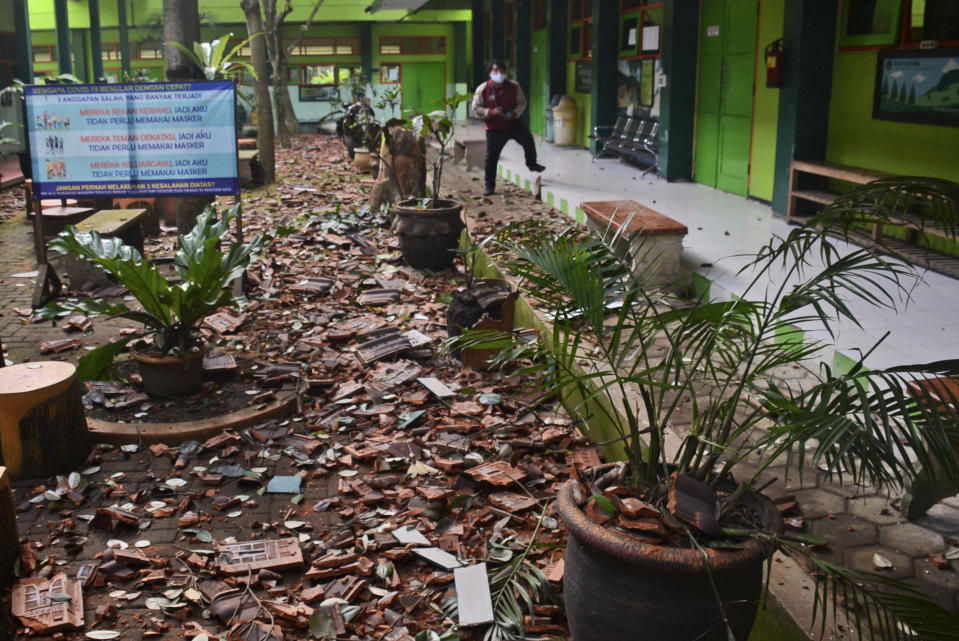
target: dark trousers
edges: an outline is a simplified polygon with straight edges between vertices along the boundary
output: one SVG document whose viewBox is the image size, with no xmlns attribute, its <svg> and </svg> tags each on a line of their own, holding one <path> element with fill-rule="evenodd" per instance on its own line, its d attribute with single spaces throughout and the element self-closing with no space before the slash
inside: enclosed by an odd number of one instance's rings
<svg viewBox="0 0 959 641">
<path fill-rule="evenodd" d="M 524 148 L 525 162 L 528 168 L 537 164 L 537 158 L 535 145 L 532 135 L 524 121 L 519 120 L 512 128 L 500 130 L 486 130 L 485 186 L 492 189 L 495 185 L 497 165 L 503 148 L 509 140 L 515 140 Z"/>
</svg>

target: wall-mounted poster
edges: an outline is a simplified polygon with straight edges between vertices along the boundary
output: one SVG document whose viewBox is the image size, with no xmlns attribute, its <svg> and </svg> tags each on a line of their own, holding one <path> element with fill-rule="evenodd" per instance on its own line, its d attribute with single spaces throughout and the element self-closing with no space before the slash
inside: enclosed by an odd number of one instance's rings
<svg viewBox="0 0 959 641">
<path fill-rule="evenodd" d="M 880 119 L 955 126 L 959 126 L 959 49 L 938 49 L 934 50 L 901 50 L 879 51 L 874 101 L 873 118 Z"/>
<path fill-rule="evenodd" d="M 641 65 L 640 92 L 640 104 L 647 107 L 652 107 L 654 100 L 654 64 L 653 60 L 642 60 Z"/>
<path fill-rule="evenodd" d="M 108 197 L 113 196 L 171 196 L 238 193 L 235 86 L 232 80 L 173 83 L 136 83 L 77 85 L 29 85 L 25 87 L 27 126 L 32 162 L 34 196 L 40 198 Z"/>
<path fill-rule="evenodd" d="M 590 93 L 592 82 L 592 61 L 577 61 L 575 65 L 575 91 L 578 93 Z"/>
</svg>

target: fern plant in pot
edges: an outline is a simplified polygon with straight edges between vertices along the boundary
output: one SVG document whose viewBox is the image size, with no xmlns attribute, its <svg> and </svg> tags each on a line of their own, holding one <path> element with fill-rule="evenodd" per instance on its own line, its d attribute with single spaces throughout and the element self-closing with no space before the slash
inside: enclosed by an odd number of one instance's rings
<svg viewBox="0 0 959 641">
<path fill-rule="evenodd" d="M 432 169 L 431 196 L 427 198 L 414 198 L 400 201 L 395 205 L 393 228 L 399 238 L 402 254 L 408 264 L 417 268 L 440 270 L 452 265 L 461 234 L 466 225 L 461 218 L 462 203 L 440 198 L 444 164 L 449 155 L 448 149 L 454 138 L 454 115 L 458 105 L 471 96 L 464 94 L 457 94 L 444 100 L 443 107 L 430 113 L 415 113 L 406 121 L 390 121 L 384 129 L 384 136 L 390 136 L 389 127 L 402 122 L 413 133 L 414 137 L 435 142 L 440 147 L 430 163 Z"/>
<path fill-rule="evenodd" d="M 145 391 L 158 396 L 186 396 L 197 392 L 202 384 L 202 362 L 206 346 L 199 328 L 204 319 L 223 307 L 236 307 L 240 302 L 227 287 L 259 257 L 265 238 L 261 235 L 248 242 L 233 243 L 225 254 L 220 248 L 221 239 L 229 233 L 230 222 L 238 215 L 239 205 L 234 206 L 218 217 L 214 206 L 210 204 L 197 219 L 195 227 L 188 233 L 179 237 L 179 246 L 173 262 L 178 279 L 170 282 L 158 271 L 157 266 L 118 239 L 103 238 L 95 232 L 83 233 L 69 226 L 50 246 L 60 253 L 72 253 L 94 264 L 127 289 L 137 302 L 137 308 L 100 299 L 54 302 L 40 310 L 41 317 L 51 319 L 78 312 L 94 316 L 126 318 L 143 324 L 142 332 L 124 336 L 85 355 L 80 361 L 77 372 L 81 380 L 102 380 L 108 377 L 113 360 L 135 340 L 129 354 L 138 362 Z"/>
<path fill-rule="evenodd" d="M 776 371 L 813 361 L 824 345 L 796 339 L 796 328 L 825 330 L 820 336 L 833 336 L 840 322 L 859 325 L 862 308 L 894 306 L 919 277 L 914 268 L 869 249 L 845 251 L 829 231 L 842 233 L 865 221 L 851 195 L 809 223 L 772 240 L 740 268 L 749 286 L 733 301 L 683 300 L 637 281 L 630 272 L 634 257 L 617 252 L 615 234 L 585 236 L 578 230 L 503 245 L 498 252 L 525 292 L 552 319 L 543 350 L 531 366 L 575 413 L 608 430 L 607 451 L 625 460 L 585 472 L 561 487 L 557 510 L 569 529 L 564 585 L 567 614 L 573 638 L 583 641 L 643 638 L 688 641 L 747 639 L 761 598 L 764 566 L 775 550 L 806 555 L 823 579 L 817 601 L 826 610 L 844 605 L 856 611 L 855 621 L 876 638 L 954 638 L 958 618 L 886 577 L 850 571 L 810 555 L 810 547 L 825 543 L 813 536 L 784 534 L 778 512 L 760 493 L 769 467 L 783 464 L 823 469 L 827 477 L 885 488 L 901 486 L 924 467 L 935 466 L 951 478 L 959 477 L 953 446 L 959 441 L 958 402 L 935 401 L 914 381 L 959 374 L 959 359 L 870 370 L 861 359 L 846 373 L 809 365 L 811 382 L 800 386 L 776 379 Z M 928 190 L 915 181 L 905 193 L 913 203 L 956 212 L 959 190 Z M 517 358 L 518 348 L 501 357 Z"/>
</svg>

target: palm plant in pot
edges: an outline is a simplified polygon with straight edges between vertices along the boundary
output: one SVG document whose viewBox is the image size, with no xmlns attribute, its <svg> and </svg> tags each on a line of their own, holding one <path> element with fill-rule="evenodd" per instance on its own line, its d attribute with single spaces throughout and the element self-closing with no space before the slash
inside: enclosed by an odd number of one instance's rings
<svg viewBox="0 0 959 641">
<path fill-rule="evenodd" d="M 400 201 L 395 205 L 393 228 L 399 237 L 402 254 L 408 264 L 417 268 L 440 270 L 451 266 L 465 225 L 461 217 L 462 203 L 440 198 L 444 164 L 449 155 L 448 149 L 454 138 L 454 126 L 453 117 L 458 106 L 471 96 L 464 94 L 456 94 L 444 100 L 442 108 L 429 113 L 415 113 L 404 123 L 412 132 L 414 137 L 435 142 L 440 147 L 430 162 L 432 171 L 430 196 L 422 199 L 414 198 Z M 390 121 L 384 129 L 384 135 L 388 136 L 390 127 L 398 121 Z"/>
<path fill-rule="evenodd" d="M 148 393 L 164 396 L 185 396 L 197 392 L 202 384 L 202 360 L 207 348 L 199 328 L 205 318 L 222 307 L 237 307 L 241 302 L 228 287 L 259 256 L 265 242 L 261 234 L 249 242 L 233 243 L 225 254 L 220 248 L 220 241 L 230 232 L 230 223 L 240 211 L 238 203 L 218 217 L 212 204 L 198 217 L 195 227 L 188 233 L 180 236 L 173 263 L 178 280 L 167 280 L 153 263 L 146 259 L 135 249 L 114 238 L 103 238 L 95 232 L 83 233 L 69 226 L 50 246 L 60 253 L 72 253 L 91 262 L 128 289 L 139 305 L 135 309 L 124 302 L 112 303 L 101 298 L 51 303 L 39 311 L 42 318 L 52 319 L 78 312 L 90 315 L 126 318 L 143 324 L 142 332 L 123 336 L 86 354 L 80 361 L 77 372 L 81 380 L 101 380 L 107 377 L 114 359 L 133 341 L 137 341 L 129 352 L 138 362 L 145 389 Z"/>
<path fill-rule="evenodd" d="M 633 258 L 612 233 L 585 236 L 578 230 L 521 242 L 505 242 L 497 252 L 531 299 L 549 314 L 552 324 L 543 339 L 546 349 L 529 368 L 594 428 L 608 429 L 607 452 L 626 460 L 585 472 L 561 487 L 557 510 L 569 529 L 564 586 L 571 635 L 579 641 L 643 638 L 684 640 L 747 639 L 762 593 L 763 566 L 775 550 L 806 555 L 823 579 L 816 602 L 824 608 L 852 607 L 859 626 L 880 638 L 954 638 L 958 618 L 887 577 L 852 571 L 809 555 L 810 547 L 825 543 L 807 534 L 783 534 L 781 517 L 760 493 L 772 466 L 807 466 L 841 482 L 847 478 L 879 488 L 898 487 L 932 464 L 951 478 L 959 478 L 957 399 L 936 400 L 915 381 L 959 374 L 959 359 L 870 370 L 862 358 L 847 372 L 811 366 L 805 385 L 777 380 L 776 372 L 811 362 L 825 345 L 797 338 L 797 331 L 818 328 L 831 338 L 841 322 L 858 326 L 863 308 L 894 307 L 919 276 L 912 267 L 866 248 L 845 253 L 829 234 L 865 221 L 847 197 L 804 226 L 773 239 L 756 254 L 745 258 L 740 273 L 749 282 L 742 296 L 728 301 L 684 300 L 638 281 L 631 272 Z M 936 201 L 955 212 L 957 191 L 928 190 L 915 181 L 906 193 L 915 204 Z"/>
</svg>

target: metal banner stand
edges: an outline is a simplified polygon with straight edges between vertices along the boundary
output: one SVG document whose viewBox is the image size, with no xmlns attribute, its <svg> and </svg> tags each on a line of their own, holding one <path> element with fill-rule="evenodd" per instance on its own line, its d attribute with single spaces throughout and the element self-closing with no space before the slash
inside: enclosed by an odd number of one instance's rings
<svg viewBox="0 0 959 641">
<path fill-rule="evenodd" d="M 34 234 L 35 255 L 38 266 L 38 274 L 31 305 L 35 309 L 42 307 L 57 297 L 62 289 L 62 284 L 51 265 L 48 263 L 46 246 L 43 229 L 41 198 L 35 197 L 33 202 L 34 210 L 33 228 Z"/>
</svg>

